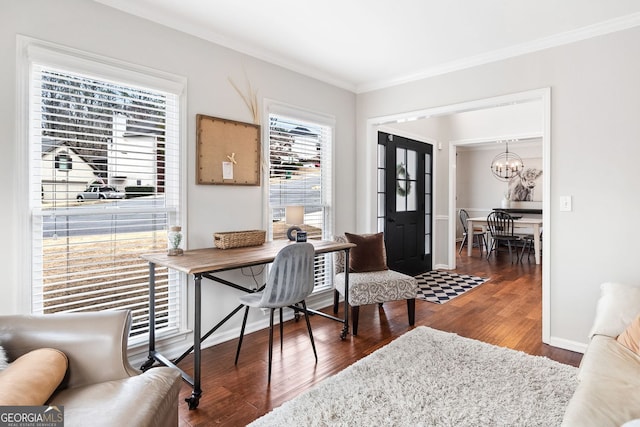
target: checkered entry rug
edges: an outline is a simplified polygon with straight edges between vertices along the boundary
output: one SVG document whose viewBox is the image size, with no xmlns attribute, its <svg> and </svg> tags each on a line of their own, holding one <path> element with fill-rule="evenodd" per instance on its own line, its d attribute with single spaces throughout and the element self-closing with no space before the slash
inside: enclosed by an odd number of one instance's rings
<svg viewBox="0 0 640 427">
<path fill-rule="evenodd" d="M 437 270 L 433 270 L 416 276 L 418 283 L 419 289 L 417 298 L 435 303 L 442 304 L 484 283 L 490 279 L 468 275 L 464 275 Z"/>
</svg>

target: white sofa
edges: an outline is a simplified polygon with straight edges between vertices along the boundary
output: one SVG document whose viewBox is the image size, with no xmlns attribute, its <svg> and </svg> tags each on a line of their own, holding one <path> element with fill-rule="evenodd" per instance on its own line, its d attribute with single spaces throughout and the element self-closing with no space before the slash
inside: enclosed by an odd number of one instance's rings
<svg viewBox="0 0 640 427">
<path fill-rule="evenodd" d="M 640 419 L 640 356 L 619 343 L 616 339 L 640 313 L 640 287 L 613 283 L 601 284 L 601 296 L 597 305 L 596 318 L 590 334 L 590 342 L 581 362 L 578 377 L 579 383 L 565 413 L 562 425 L 566 427 L 593 427 L 619 426 Z"/>
</svg>

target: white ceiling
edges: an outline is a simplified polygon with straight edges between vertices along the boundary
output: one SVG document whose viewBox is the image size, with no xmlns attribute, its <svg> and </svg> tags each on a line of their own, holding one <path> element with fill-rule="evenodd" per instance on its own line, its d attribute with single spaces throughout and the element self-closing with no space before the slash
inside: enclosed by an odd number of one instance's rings
<svg viewBox="0 0 640 427">
<path fill-rule="evenodd" d="M 279 65 L 358 93 L 448 72 L 640 25 L 640 1 L 634 0 L 327 0 L 320 1 L 300 0 L 94 0 L 102 3 Z"/>
</svg>

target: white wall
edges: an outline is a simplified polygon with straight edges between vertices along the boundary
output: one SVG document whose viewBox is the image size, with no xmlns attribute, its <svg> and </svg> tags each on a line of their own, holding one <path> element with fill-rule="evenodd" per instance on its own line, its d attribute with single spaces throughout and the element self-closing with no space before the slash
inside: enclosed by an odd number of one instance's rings
<svg viewBox="0 0 640 427">
<path fill-rule="evenodd" d="M 640 36 L 640 29 L 635 28 L 616 33 L 449 74 L 359 95 L 357 101 L 358 151 L 367 151 L 367 120 L 410 111 L 416 111 L 546 87 L 551 87 L 551 195 L 550 230 L 545 230 L 545 239 L 550 239 L 550 264 L 542 267 L 550 269 L 551 289 L 550 331 L 553 345 L 576 347 L 587 342 L 587 335 L 592 322 L 600 283 L 610 280 L 635 283 L 640 281 L 640 273 L 634 266 L 638 251 L 634 243 L 640 239 L 640 230 L 629 226 L 631 219 L 640 206 L 640 193 L 629 190 L 630 184 L 640 179 L 640 171 L 636 165 L 640 152 L 640 121 L 636 119 L 640 106 L 640 57 L 637 53 Z M 358 187 L 359 221 L 367 221 L 368 195 L 366 191 L 371 165 L 366 163 L 358 171 Z M 573 195 L 573 212 L 559 212 L 559 196 Z M 447 193 L 438 195 L 436 210 L 441 215 L 446 212 Z M 448 156 L 446 149 L 438 152 L 438 156 Z M 607 228 L 598 227 L 606 219 Z M 436 244 L 450 244 L 440 239 Z"/>
<path fill-rule="evenodd" d="M 505 150 L 504 144 L 496 144 L 492 147 L 474 148 L 457 147 L 456 187 L 457 191 L 457 208 L 488 211 L 500 206 L 505 193 L 508 192 L 508 182 L 501 181 L 495 178 L 490 169 L 490 164 L 494 158 Z M 510 144 L 509 151 L 518 155 L 523 159 L 542 158 L 542 148 L 539 140 L 536 144 L 528 143 L 524 145 Z M 542 205 L 535 207 L 540 209 Z M 543 191 L 542 188 L 536 190 Z"/>
<path fill-rule="evenodd" d="M 505 105 L 448 115 L 451 131 L 448 139 L 457 143 L 465 142 L 474 142 L 494 140 L 498 138 L 505 139 L 515 139 L 541 135 L 543 130 L 543 110 L 541 100 L 511 105 Z"/>
<path fill-rule="evenodd" d="M 252 123 L 252 116 L 243 101 L 229 82 L 230 77 L 242 89 L 245 84 L 245 74 L 257 91 L 260 105 L 267 98 L 335 117 L 335 182 L 350 183 L 355 181 L 355 171 L 352 165 L 355 160 L 355 94 L 196 38 L 132 16 L 91 1 L 81 0 L 37 0 L 15 1 L 3 1 L 0 7 L 0 48 L 3 58 L 0 68 L 0 138 L 4 154 L 0 157 L 0 175 L 2 199 L 9 202 L 25 195 L 16 193 L 17 183 L 26 178 L 25 171 L 15 167 L 18 162 L 16 118 L 16 35 L 20 34 L 132 63 L 184 76 L 188 79 L 187 110 L 187 212 L 188 248 L 213 247 L 212 232 L 264 228 L 262 188 L 255 187 L 195 185 L 195 114 L 203 114 Z M 25 263 L 21 256 L 24 243 L 18 237 L 20 231 L 11 226 L 27 218 L 30 213 L 14 209 L 0 209 L 0 220 L 9 230 L 0 247 L 0 269 L 3 273 L 0 313 L 12 313 L 29 310 L 22 303 L 21 290 L 29 291 L 28 284 L 19 282 Z M 237 304 L 238 292 L 215 284 L 207 284 L 203 290 L 203 327 L 212 326 Z M 336 231 L 355 229 L 355 189 L 353 185 L 340 185 L 335 188 Z M 235 277 L 246 282 L 252 280 L 237 273 Z M 239 326 L 239 316 L 227 329 Z M 255 314 L 253 319 L 262 319 L 261 314 Z"/>
</svg>

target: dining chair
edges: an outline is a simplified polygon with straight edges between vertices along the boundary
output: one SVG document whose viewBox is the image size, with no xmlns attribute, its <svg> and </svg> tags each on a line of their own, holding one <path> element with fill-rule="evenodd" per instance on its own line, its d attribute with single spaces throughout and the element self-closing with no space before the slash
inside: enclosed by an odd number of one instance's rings
<svg viewBox="0 0 640 427">
<path fill-rule="evenodd" d="M 483 251 L 483 246 L 487 247 L 485 235 L 485 232 L 476 230 L 472 230 L 471 239 L 469 238 L 469 234 L 467 222 L 469 216 L 468 212 L 464 209 L 460 209 L 459 218 L 463 228 L 463 238 L 459 250 L 459 254 L 461 253 L 466 243 L 467 244 L 474 244 L 474 240 L 477 242 L 481 255 Z M 471 243 L 468 242 L 471 241 Z"/>
<path fill-rule="evenodd" d="M 510 256 L 513 263 L 513 257 L 512 250 L 515 249 L 516 253 L 516 258 L 518 259 L 517 243 L 521 240 L 520 236 L 514 234 L 514 219 L 510 214 L 500 211 L 492 211 L 487 218 L 487 224 L 491 239 L 491 246 L 487 252 L 487 259 L 489 259 L 491 253 L 498 250 L 500 244 L 507 244 Z"/>
<path fill-rule="evenodd" d="M 530 257 L 532 249 L 534 245 L 534 235 L 532 234 L 525 234 L 527 235 L 522 235 L 521 238 L 523 240 L 523 244 L 520 256 L 520 261 L 522 261 L 524 255 L 525 249 L 527 252 L 527 261 L 530 262 Z M 542 246 L 542 233 L 541 231 L 539 236 L 540 246 Z"/>
<path fill-rule="evenodd" d="M 283 308 L 295 305 L 295 310 L 304 312 L 308 331 L 316 362 L 318 361 L 317 354 L 305 300 L 312 292 L 314 287 L 314 263 L 315 253 L 314 246 L 310 243 L 291 243 L 280 250 L 272 264 L 264 290 L 243 295 L 239 299 L 242 304 L 246 306 L 235 361 L 237 365 L 248 315 L 250 307 L 270 309 L 268 368 L 268 382 L 270 383 L 272 367 L 274 310 L 279 308 L 280 322 L 280 338 L 281 352 L 283 345 Z"/>
</svg>

